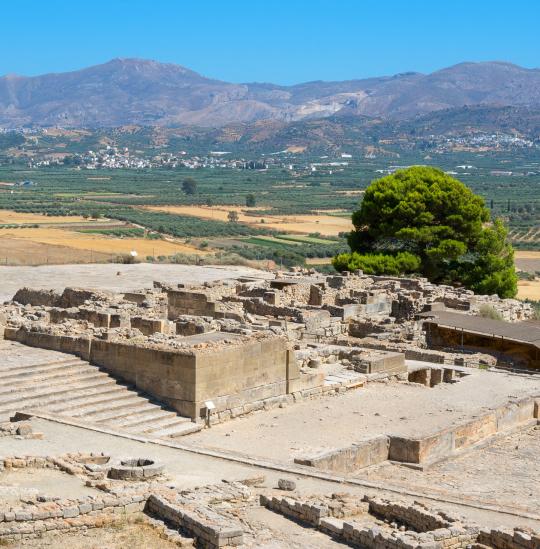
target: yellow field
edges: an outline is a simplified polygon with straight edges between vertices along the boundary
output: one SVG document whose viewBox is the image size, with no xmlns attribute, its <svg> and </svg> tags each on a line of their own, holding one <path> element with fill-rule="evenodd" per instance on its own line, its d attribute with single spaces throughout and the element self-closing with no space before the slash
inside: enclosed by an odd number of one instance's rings
<svg viewBox="0 0 540 549">
<path fill-rule="evenodd" d="M 364 194 L 366 192 L 363 190 L 339 190 L 335 191 L 337 194 L 341 194 L 349 196 L 353 196 L 360 195 Z"/>
<path fill-rule="evenodd" d="M 537 279 L 533 281 L 523 281 L 525 280 L 518 281 L 518 298 L 523 299 L 540 300 L 540 279 Z"/>
<path fill-rule="evenodd" d="M 207 219 L 213 219 L 221 221 L 227 221 L 228 212 L 234 210 L 238 212 L 240 222 L 250 225 L 268 228 L 293 233 L 304 234 L 319 233 L 330 236 L 339 234 L 341 232 L 350 231 L 352 227 L 350 219 L 321 214 L 317 215 L 268 215 L 255 217 L 244 214 L 250 208 L 223 206 L 208 207 L 200 206 L 148 206 L 147 209 L 175 214 L 192 216 Z M 264 218 L 264 225 L 260 222 Z"/>
<path fill-rule="evenodd" d="M 515 259 L 540 259 L 540 251 L 515 251 L 514 255 Z"/>
<path fill-rule="evenodd" d="M 71 250 L 84 250 L 103 254 L 120 255 L 127 254 L 135 250 L 142 259 L 149 255 L 173 255 L 177 253 L 195 253 L 199 255 L 203 255 L 208 252 L 201 251 L 194 247 L 179 242 L 166 240 L 153 240 L 141 238 L 119 238 L 106 235 L 82 233 L 66 229 L 54 228 L 25 228 L 21 229 L 0 229 L 0 244 L 7 246 L 8 242 L 12 257 L 7 258 L 15 260 L 25 255 L 28 243 L 38 243 L 55 247 L 61 246 Z"/>
<path fill-rule="evenodd" d="M 331 264 L 332 260 L 332 258 L 324 257 L 326 258 L 306 258 L 305 263 L 306 261 L 306 265 L 327 265 Z"/>
<path fill-rule="evenodd" d="M 0 224 L 39 224 L 62 223 L 68 223 L 72 222 L 74 223 L 89 222 L 91 221 L 79 216 L 47 216 L 39 214 L 19 212 L 17 212 L 6 210 L 0 210 Z M 91 222 L 95 224 L 95 220 Z"/>
</svg>

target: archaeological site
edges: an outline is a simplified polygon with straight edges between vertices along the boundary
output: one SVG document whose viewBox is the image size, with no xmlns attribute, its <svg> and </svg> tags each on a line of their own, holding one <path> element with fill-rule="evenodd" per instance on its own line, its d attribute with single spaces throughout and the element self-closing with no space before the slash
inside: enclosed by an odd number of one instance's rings
<svg viewBox="0 0 540 549">
<path fill-rule="evenodd" d="M 191 277 L 172 269 L 165 277 L 149 270 L 138 286 L 124 284 L 139 265 L 110 266 L 109 277 L 64 283 L 52 276 L 39 287 L 21 277 L 0 308 L 0 544 L 15 547 L 86 547 L 315 548 L 350 547 L 381 549 L 540 549 L 540 325 L 527 302 L 476 295 L 464 289 L 432 284 L 425 279 L 366 275 L 361 272 L 327 275 L 311 270 L 272 273 L 248 269 L 191 267 Z"/>
</svg>

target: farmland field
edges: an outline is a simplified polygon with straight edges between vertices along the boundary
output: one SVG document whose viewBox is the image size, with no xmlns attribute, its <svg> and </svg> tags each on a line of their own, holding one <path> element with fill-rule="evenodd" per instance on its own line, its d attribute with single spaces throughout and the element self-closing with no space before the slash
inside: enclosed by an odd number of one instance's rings
<svg viewBox="0 0 540 549">
<path fill-rule="evenodd" d="M 0 225 L 10 225 L 14 224 L 18 225 L 23 224 L 25 225 L 30 224 L 57 224 L 77 222 L 84 223 L 90 221 L 80 216 L 72 216 L 68 217 L 64 216 L 49 216 L 24 212 L 18 212 L 6 210 L 0 210 Z"/>
<path fill-rule="evenodd" d="M 70 249 L 74 261 L 103 261 L 115 254 L 124 254 L 135 248 L 143 261 L 149 256 L 169 256 L 177 254 L 227 254 L 233 257 L 287 266 L 311 264 L 327 265 L 331 257 L 348 249 L 343 233 L 351 229 L 350 215 L 357 207 L 369 182 L 401 166 L 431 163 L 455 175 L 483 197 L 495 217 L 501 217 L 510 225 L 511 237 L 517 249 L 516 260 L 518 267 L 535 258 L 523 258 L 519 253 L 540 248 L 540 164 L 535 151 L 439 154 L 432 158 L 417 152 L 400 150 L 398 155 L 351 158 L 339 168 L 324 165 L 335 158 L 289 152 L 269 163 L 268 169 L 234 169 L 218 166 L 210 168 L 163 167 L 85 170 L 72 165 L 41 167 L 30 167 L 25 160 L 11 158 L 0 166 L 0 228 L 9 231 L 0 233 L 0 262 L 40 261 L 61 262 Z M 69 132 L 61 138 L 72 153 L 99 148 L 103 135 L 77 134 L 70 143 Z M 118 144 L 136 151 L 156 152 L 151 143 L 143 143 L 138 136 L 121 134 L 128 142 Z M 189 194 L 183 191 L 184 178 L 196 180 L 196 192 Z M 228 222 L 229 211 L 238 212 L 238 222 Z M 492 170 L 499 170 L 513 175 L 493 176 Z M 54 138 L 46 136 L 47 147 L 54 147 Z M 318 163 L 315 171 L 309 166 L 312 162 Z M 20 185 L 29 179 L 32 185 Z"/>
<path fill-rule="evenodd" d="M 0 263 L 22 265 L 70 263 L 81 263 L 109 261 L 134 251 L 143 258 L 147 256 L 169 256 L 180 253 L 196 253 L 204 256 L 207 252 L 173 239 L 151 238 L 144 238 L 144 229 L 131 227 L 120 221 L 103 218 L 95 219 L 75 215 L 71 216 L 48 215 L 0 210 Z"/>
<path fill-rule="evenodd" d="M 278 231 L 285 231 L 302 234 L 320 233 L 321 235 L 336 236 L 341 233 L 350 231 L 352 227 L 349 217 L 343 218 L 318 213 L 307 215 L 265 215 L 257 216 L 245 214 L 249 211 L 247 208 L 231 207 L 180 206 L 148 206 L 149 210 L 192 216 L 204 219 L 227 221 L 229 211 L 233 210 L 237 212 L 239 222 L 254 226 L 261 226 Z"/>
<path fill-rule="evenodd" d="M 532 281 L 528 281 L 520 280 L 518 283 L 518 298 L 523 299 L 527 299 L 536 301 L 540 301 L 540 278 Z"/>
</svg>

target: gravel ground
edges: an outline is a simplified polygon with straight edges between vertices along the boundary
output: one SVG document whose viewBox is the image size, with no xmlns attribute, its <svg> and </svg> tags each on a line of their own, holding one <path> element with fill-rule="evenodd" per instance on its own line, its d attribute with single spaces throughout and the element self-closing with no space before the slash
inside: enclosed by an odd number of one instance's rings
<svg viewBox="0 0 540 549">
<path fill-rule="evenodd" d="M 25 468 L 23 469 L 9 469 L 0 472 L 0 507 L 7 501 L 17 501 L 22 497 L 29 497 L 38 493 L 43 493 L 62 498 L 81 497 L 88 495 L 95 495 L 100 492 L 93 488 L 86 487 L 81 479 L 56 470 L 48 469 L 39 469 Z"/>
<path fill-rule="evenodd" d="M 111 264 L 64 265 L 25 267 L 0 266 L 0 279 L 2 283 L 0 289 L 0 301 L 10 300 L 18 289 L 25 286 L 36 288 L 53 289 L 61 291 L 67 286 L 81 287 L 117 291 L 129 291 L 146 287 L 151 287 L 153 281 L 157 280 L 172 284 L 183 283 L 200 283 L 242 276 L 269 277 L 270 273 L 260 271 L 246 267 L 234 266 L 198 266 L 167 264 L 150 264 L 142 263 L 133 265 Z"/>
<path fill-rule="evenodd" d="M 491 446 L 473 451 L 462 456 L 436 465 L 424 472 L 389 464 L 359 473 L 358 478 L 387 482 L 409 488 L 429 489 L 442 494 L 452 493 L 475 499 L 491 499 L 513 505 L 516 509 L 529 510 L 536 513 L 540 511 L 540 438 L 540 425 L 532 429 L 515 433 L 500 439 Z"/>
<path fill-rule="evenodd" d="M 335 396 L 327 396 L 298 403 L 266 412 L 260 412 L 218 425 L 190 436 L 188 442 L 203 446 L 217 448 L 284 461 L 291 461 L 296 457 L 310 453 L 346 446 L 362 438 L 385 434 L 416 436 L 432 433 L 474 417 L 514 398 L 520 398 L 530 394 L 540 394 L 540 380 L 478 370 L 471 370 L 471 374 L 452 384 L 441 384 L 433 388 L 410 383 L 373 383 L 363 388 Z"/>
<path fill-rule="evenodd" d="M 47 532 L 41 538 L 24 540 L 20 542 L 15 542 L 6 546 L 14 549 L 23 547 L 41 549 L 45 547 L 55 549 L 63 548 L 78 549 L 170 549 L 178 547 L 175 543 L 162 539 L 157 531 L 145 524 L 119 519 L 118 523 L 108 527 L 89 529 L 85 531 L 68 533 L 64 532 Z"/>
<path fill-rule="evenodd" d="M 250 509 L 242 516 L 244 524 L 247 523 L 252 530 L 252 534 L 245 535 L 245 547 L 251 549 L 320 549 L 343 548 L 347 546 L 334 540 L 329 536 L 309 527 L 301 525 L 277 513 L 263 507 Z"/>
<path fill-rule="evenodd" d="M 114 458 L 143 457 L 161 461 L 164 465 L 169 484 L 186 489 L 219 482 L 223 479 L 236 480 L 262 475 L 266 478 L 265 487 L 276 487 L 278 478 L 288 478 L 296 480 L 299 497 L 317 494 L 330 494 L 334 492 L 348 492 L 359 495 L 368 494 L 400 500 L 413 499 L 401 493 L 389 492 L 356 486 L 347 485 L 260 468 L 202 455 L 193 454 L 185 451 L 156 444 L 139 442 L 106 434 L 38 419 L 33 419 L 34 431 L 42 432 L 44 436 L 43 440 L 33 439 L 19 439 L 7 437 L 0 440 L 0 453 L 5 456 L 18 455 L 59 455 L 71 452 L 104 452 Z M 528 525 L 540 530 L 540 521 L 529 520 L 510 515 L 447 503 L 424 500 L 429 506 L 466 516 L 482 524 L 493 527 L 503 525 L 511 527 L 518 525 Z M 496 494 L 501 505 L 509 503 L 504 493 Z M 427 483 L 426 494 L 436 491 Z M 453 497 L 459 498 L 461 494 L 457 492 L 450 492 Z M 413 498 L 422 501 L 421 497 Z"/>
</svg>

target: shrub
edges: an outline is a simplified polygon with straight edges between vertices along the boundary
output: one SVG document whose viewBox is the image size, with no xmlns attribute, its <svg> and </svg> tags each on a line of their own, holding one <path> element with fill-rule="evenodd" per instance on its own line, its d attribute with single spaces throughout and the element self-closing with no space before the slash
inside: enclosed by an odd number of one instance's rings
<svg viewBox="0 0 540 549">
<path fill-rule="evenodd" d="M 530 304 L 533 308 L 533 314 L 532 319 L 535 320 L 539 320 L 540 322 L 540 301 L 530 300 L 526 300 L 526 302 Z"/>
<path fill-rule="evenodd" d="M 362 270 L 364 273 L 374 275 L 381 275 L 385 274 L 395 276 L 417 272 L 420 266 L 420 259 L 416 256 L 408 252 L 401 252 L 395 255 L 379 254 L 361 254 L 355 252 L 340 254 L 334 258 L 332 263 L 335 269 L 339 271 L 349 271 Z"/>
<path fill-rule="evenodd" d="M 496 320 L 503 320 L 502 314 L 492 306 L 488 304 L 482 304 L 479 309 L 479 313 L 481 317 Z"/>
</svg>

